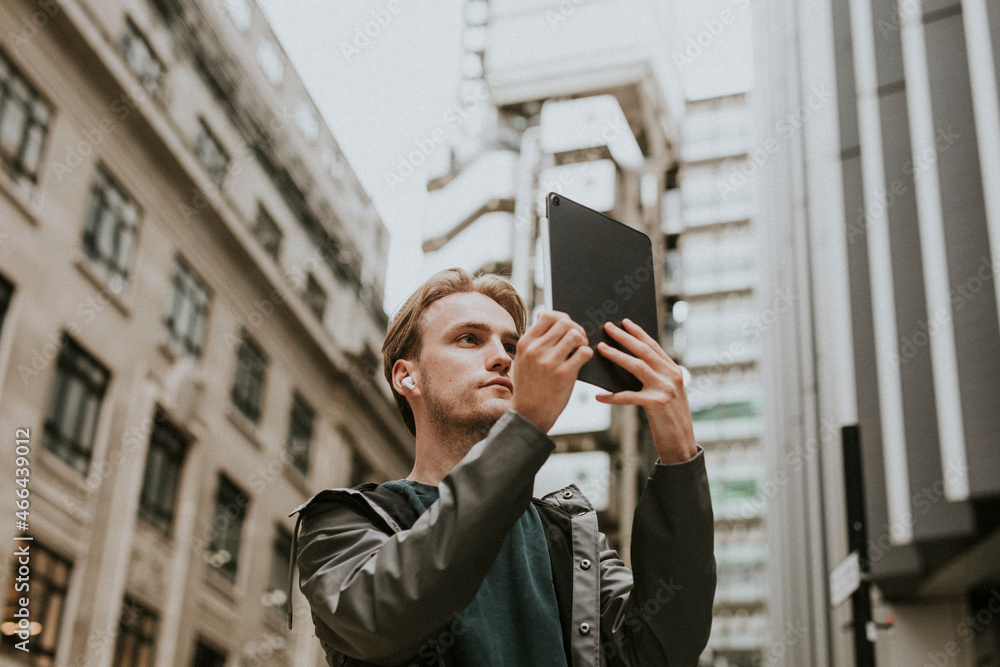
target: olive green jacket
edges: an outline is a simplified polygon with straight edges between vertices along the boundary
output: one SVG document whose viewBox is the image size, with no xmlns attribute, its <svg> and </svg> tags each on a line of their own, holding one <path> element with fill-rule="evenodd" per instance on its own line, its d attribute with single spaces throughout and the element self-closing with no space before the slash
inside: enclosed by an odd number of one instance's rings
<svg viewBox="0 0 1000 667">
<path fill-rule="evenodd" d="M 439 484 L 439 500 L 418 518 L 401 497 L 376 485 L 322 491 L 290 514 L 298 514 L 293 540 L 289 588 L 297 560 L 300 588 L 309 603 L 316 632 L 330 665 L 454 665 L 448 650 L 463 630 L 458 614 L 472 601 L 509 530 L 532 502 L 539 511 L 548 545 L 568 662 L 571 667 L 668 667 L 696 665 L 709 635 L 716 577 L 713 549 L 713 517 L 702 451 L 685 464 L 656 465 L 634 513 L 630 571 L 598 530 L 596 511 L 574 485 L 534 500 L 531 495 L 535 475 L 555 447 L 547 435 L 511 409 Z"/>
</svg>

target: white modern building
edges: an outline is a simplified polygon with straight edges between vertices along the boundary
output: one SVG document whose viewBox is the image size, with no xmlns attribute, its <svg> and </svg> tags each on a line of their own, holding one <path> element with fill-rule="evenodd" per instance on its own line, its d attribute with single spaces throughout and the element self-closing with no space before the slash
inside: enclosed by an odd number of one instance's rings
<svg viewBox="0 0 1000 667">
<path fill-rule="evenodd" d="M 757 258 L 757 221 L 753 214 L 752 179 L 748 174 L 752 141 L 752 110 L 744 93 L 688 102 L 682 130 L 679 205 L 671 204 L 675 220 L 668 219 L 667 229 L 679 232 L 678 248 L 670 256 L 679 266 L 681 300 L 674 303 L 671 315 L 679 327 L 674 337 L 675 348 L 692 378 L 687 390 L 697 441 L 704 447 L 716 519 L 716 553 L 718 576 L 713 630 L 710 642 L 710 665 L 758 665 L 771 638 L 767 608 L 768 586 L 764 450 L 768 445 L 763 430 L 763 395 L 760 364 L 761 341 L 768 325 L 762 318 L 756 292 L 760 267 Z"/>
<path fill-rule="evenodd" d="M 657 280 L 664 286 L 678 285 L 663 278 L 667 246 L 662 230 L 664 192 L 676 186 L 677 143 L 684 106 L 667 29 L 670 8 L 665 3 L 646 1 L 631 4 L 625 11 L 620 2 L 557 2 L 550 0 L 466 1 L 462 80 L 458 97 L 468 119 L 452 148 L 450 164 L 428 184 L 431 206 L 424 235 L 425 273 L 450 266 L 507 273 L 532 309 L 542 304 L 538 227 L 545 195 L 553 190 L 647 233 L 654 241 Z M 595 390 L 581 383 L 555 430 L 561 451 L 539 475 L 539 489 L 575 481 L 601 504 L 601 521 L 615 544 L 627 554 L 631 515 L 640 487 L 656 457 L 636 411 L 600 405 L 592 397 Z M 672 332 L 665 317 L 677 295 L 663 294 L 660 304 L 661 337 L 669 347 Z"/>
</svg>

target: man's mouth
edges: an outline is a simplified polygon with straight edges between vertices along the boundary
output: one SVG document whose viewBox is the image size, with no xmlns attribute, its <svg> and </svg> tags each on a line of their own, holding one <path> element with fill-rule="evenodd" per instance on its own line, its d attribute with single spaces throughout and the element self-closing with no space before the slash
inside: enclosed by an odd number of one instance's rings
<svg viewBox="0 0 1000 667">
<path fill-rule="evenodd" d="M 498 378 L 486 384 L 487 387 L 494 386 L 505 387 L 508 391 L 513 392 L 513 386 L 512 382 L 508 379 L 504 378 Z"/>
</svg>

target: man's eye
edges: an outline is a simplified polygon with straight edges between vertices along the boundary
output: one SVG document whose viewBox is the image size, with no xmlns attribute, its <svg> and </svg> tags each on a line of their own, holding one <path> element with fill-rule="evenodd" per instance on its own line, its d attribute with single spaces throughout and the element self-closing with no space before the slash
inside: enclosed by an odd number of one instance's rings
<svg viewBox="0 0 1000 667">
<path fill-rule="evenodd" d="M 471 334 L 466 334 L 461 336 L 458 340 L 463 341 L 467 340 L 471 343 L 475 343 L 475 337 Z"/>
<path fill-rule="evenodd" d="M 516 352 L 516 345 L 514 344 L 507 344 L 505 347 L 506 351 L 513 356 Z"/>
</svg>

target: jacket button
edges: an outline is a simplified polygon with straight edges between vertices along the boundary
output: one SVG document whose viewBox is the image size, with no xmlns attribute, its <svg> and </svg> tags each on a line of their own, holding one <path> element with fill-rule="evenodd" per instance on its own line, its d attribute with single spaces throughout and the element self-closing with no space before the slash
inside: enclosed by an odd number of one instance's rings
<svg viewBox="0 0 1000 667">
<path fill-rule="evenodd" d="M 568 490 L 563 492 L 563 497 L 567 499 L 571 498 L 573 496 L 573 492 Z"/>
<path fill-rule="evenodd" d="M 579 629 L 580 634 L 587 635 L 590 631 L 590 624 L 586 622 L 580 624 Z"/>
<path fill-rule="evenodd" d="M 583 559 L 580 564 L 580 567 L 585 570 L 589 569 L 591 565 L 591 561 L 588 559 Z"/>
</svg>

